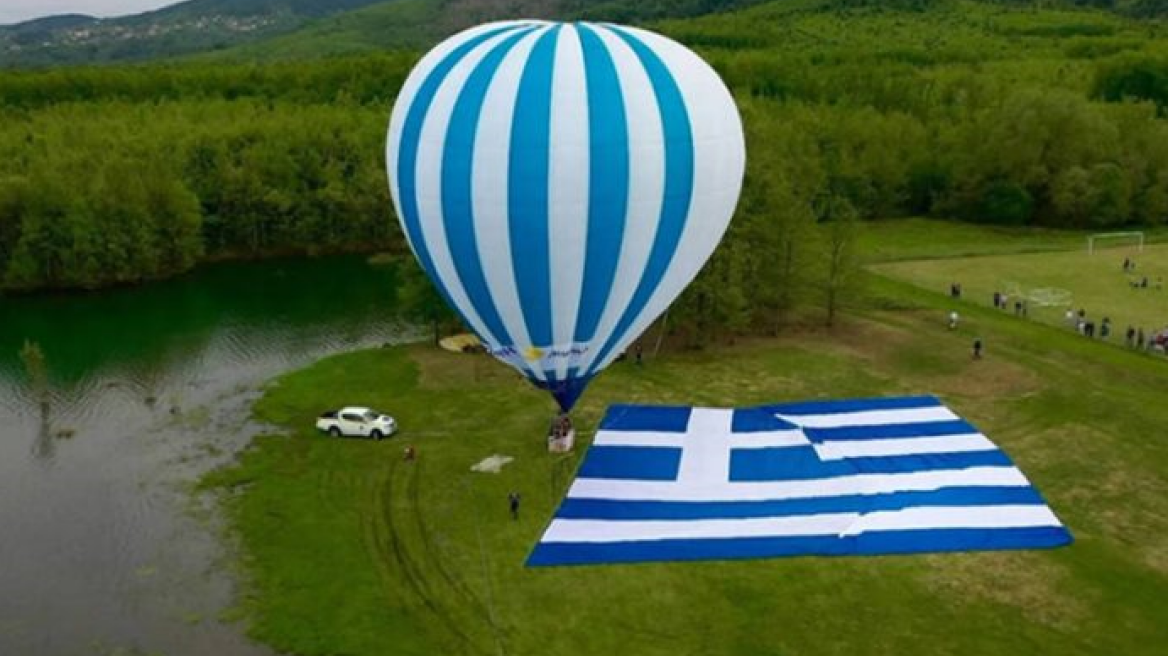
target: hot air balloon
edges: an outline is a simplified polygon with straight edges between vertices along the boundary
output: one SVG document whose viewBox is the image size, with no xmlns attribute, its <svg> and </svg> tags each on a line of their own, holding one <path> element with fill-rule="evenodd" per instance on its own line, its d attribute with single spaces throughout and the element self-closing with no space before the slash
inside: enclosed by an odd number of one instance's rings
<svg viewBox="0 0 1168 656">
<path fill-rule="evenodd" d="M 422 268 L 490 352 L 553 395 L 566 413 L 592 378 L 619 356 L 669 305 L 698 273 L 726 231 L 741 189 L 746 154 L 741 121 L 730 93 L 712 68 L 686 47 L 649 31 L 607 24 L 512 21 L 481 25 L 452 36 L 425 55 L 408 76 L 395 103 L 387 138 L 387 165 L 392 196 L 403 231 Z"/>
</svg>

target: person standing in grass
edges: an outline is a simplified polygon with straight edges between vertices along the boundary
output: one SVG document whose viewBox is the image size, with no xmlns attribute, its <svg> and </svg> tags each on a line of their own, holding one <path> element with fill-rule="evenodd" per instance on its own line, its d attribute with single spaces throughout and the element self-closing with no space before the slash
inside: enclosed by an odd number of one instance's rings
<svg viewBox="0 0 1168 656">
<path fill-rule="evenodd" d="M 1129 325 L 1126 331 L 1125 336 L 1125 342 L 1127 347 L 1130 348 L 1134 347 L 1136 331 L 1133 326 Z"/>
<path fill-rule="evenodd" d="M 954 310 L 949 313 L 949 319 L 948 326 L 950 330 L 955 330 L 958 325 L 959 317 L 958 313 Z"/>
<path fill-rule="evenodd" d="M 520 501 L 520 497 L 519 492 L 511 491 L 508 496 L 510 512 L 513 520 L 518 520 Z"/>
<path fill-rule="evenodd" d="M 981 337 L 974 339 L 973 344 L 973 359 L 978 360 L 982 359 L 982 355 L 983 345 Z"/>
</svg>

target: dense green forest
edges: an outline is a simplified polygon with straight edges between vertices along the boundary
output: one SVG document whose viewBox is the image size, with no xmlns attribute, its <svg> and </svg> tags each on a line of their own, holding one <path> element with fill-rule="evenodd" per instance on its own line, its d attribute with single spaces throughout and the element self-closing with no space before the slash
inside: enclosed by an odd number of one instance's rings
<svg viewBox="0 0 1168 656">
<path fill-rule="evenodd" d="M 653 23 L 654 27 L 696 48 L 719 69 L 736 94 L 747 126 L 749 161 L 743 202 L 724 246 L 676 309 L 696 332 L 775 324 L 807 294 L 833 300 L 847 285 L 847 245 L 853 220 L 922 215 L 1013 224 L 1094 228 L 1161 224 L 1168 216 L 1168 50 L 1163 26 L 1095 10 L 1058 10 L 945 0 L 901 0 L 888 4 L 853 0 L 783 0 L 733 12 Z M 0 280 L 6 290 L 93 287 L 170 275 L 209 258 L 334 250 L 405 250 L 387 195 L 382 159 L 384 131 L 395 92 L 417 55 L 402 51 L 272 64 L 187 63 L 130 67 L 75 68 L 0 74 L 0 229 Z"/>
</svg>

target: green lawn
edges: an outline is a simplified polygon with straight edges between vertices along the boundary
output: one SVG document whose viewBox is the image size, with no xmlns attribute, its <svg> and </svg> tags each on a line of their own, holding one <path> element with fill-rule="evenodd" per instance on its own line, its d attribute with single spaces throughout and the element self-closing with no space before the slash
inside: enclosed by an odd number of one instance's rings
<svg viewBox="0 0 1168 656">
<path fill-rule="evenodd" d="M 1156 289 L 1157 278 L 1168 281 L 1168 245 L 1150 245 L 1140 254 L 1133 248 L 1117 248 L 1098 251 L 1089 256 L 1085 249 L 1060 252 L 910 261 L 874 265 L 873 269 L 882 274 L 938 291 L 947 291 L 951 282 L 961 282 L 966 302 L 991 305 L 994 291 L 1006 292 L 1013 298 L 1033 294 L 1034 290 L 1051 289 L 1064 290 L 1070 294 L 1069 304 L 1043 308 L 1031 303 L 1030 318 L 1064 326 L 1064 312 L 1069 307 L 1086 309 L 1089 319 L 1098 323 L 1105 316 L 1112 320 L 1115 330 L 1111 342 L 1123 343 L 1123 331 L 1130 325 L 1158 331 L 1168 325 L 1168 286 Z M 1137 263 L 1135 274 L 1125 274 L 1122 269 L 1123 258 L 1131 256 Z M 1146 276 L 1150 280 L 1148 289 L 1133 289 L 1130 283 Z"/>
<path fill-rule="evenodd" d="M 1086 252 L 1089 232 L 1043 228 L 994 226 L 955 221 L 919 218 L 867 221 L 859 235 L 858 248 L 865 260 L 872 263 L 907 260 L 948 259 L 970 256 L 1071 251 Z M 1168 230 L 1161 228 L 1144 230 L 1146 243 L 1160 243 L 1168 241 Z"/>
<path fill-rule="evenodd" d="M 997 441 L 1035 482 L 1076 537 L 1075 545 L 1057 550 L 885 557 L 799 558 L 730 562 L 526 569 L 522 563 L 553 512 L 581 452 L 562 462 L 544 452 L 543 433 L 553 410 L 550 400 L 486 357 L 447 354 L 422 346 L 355 353 L 333 358 L 274 382 L 256 409 L 259 417 L 278 426 L 280 434 L 259 438 L 235 468 L 208 476 L 205 486 L 222 491 L 230 525 L 240 544 L 244 581 L 239 612 L 253 636 L 285 652 L 301 654 L 529 654 L 537 656 L 596 654 L 886 655 L 925 654 L 1114 654 L 1159 656 L 1168 640 L 1168 406 L 1168 365 L 1158 359 L 1094 344 L 1067 332 L 970 305 L 961 330 L 949 332 L 940 320 L 948 298 L 888 279 L 873 278 L 867 296 L 897 310 L 857 309 L 833 332 L 806 330 L 711 351 L 669 354 L 640 367 L 620 363 L 594 381 L 575 416 L 586 438 L 608 404 L 616 401 L 733 405 L 816 397 L 936 393 Z M 389 442 L 336 441 L 314 434 L 310 426 L 316 412 L 343 403 L 369 403 L 397 415 L 404 434 Z M 495 452 L 516 457 L 499 475 L 471 474 L 468 467 Z M 524 494 L 521 520 L 510 521 L 505 498 L 510 489 Z M 975 333 L 986 340 L 988 358 L 973 363 L 967 348 Z M 406 465 L 400 457 L 405 443 L 419 447 L 419 462 Z"/>
</svg>

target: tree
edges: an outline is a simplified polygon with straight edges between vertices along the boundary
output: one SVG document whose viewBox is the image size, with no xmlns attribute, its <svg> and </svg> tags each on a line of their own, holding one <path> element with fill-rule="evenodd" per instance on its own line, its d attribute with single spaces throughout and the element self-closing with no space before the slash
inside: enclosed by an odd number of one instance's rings
<svg viewBox="0 0 1168 656">
<path fill-rule="evenodd" d="M 824 244 L 824 273 L 822 281 L 824 296 L 825 322 L 828 327 L 833 326 L 842 299 L 848 290 L 853 279 L 857 264 L 854 251 L 855 239 L 858 231 L 856 210 L 846 198 L 835 196 L 828 198 L 824 208 L 823 236 Z"/>
<path fill-rule="evenodd" d="M 431 327 L 434 346 L 439 344 L 443 330 L 449 330 L 458 325 L 458 318 L 442 297 L 436 287 L 413 258 L 407 256 L 400 259 L 397 269 L 399 273 L 398 298 L 398 306 L 403 316 L 411 320 L 427 324 Z"/>
</svg>

